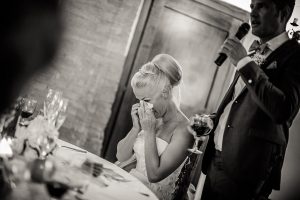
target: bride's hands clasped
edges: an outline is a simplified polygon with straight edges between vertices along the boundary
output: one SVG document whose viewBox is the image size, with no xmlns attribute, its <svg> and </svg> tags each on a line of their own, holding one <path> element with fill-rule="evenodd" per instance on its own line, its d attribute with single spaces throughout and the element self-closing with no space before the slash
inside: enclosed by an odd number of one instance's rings
<svg viewBox="0 0 300 200">
<path fill-rule="evenodd" d="M 144 101 L 141 101 L 140 103 L 140 107 L 138 109 L 138 113 L 140 121 L 140 123 L 142 130 L 143 130 L 150 133 L 155 133 L 156 125 L 156 119 L 154 115 L 152 110 L 148 107 Z"/>
</svg>

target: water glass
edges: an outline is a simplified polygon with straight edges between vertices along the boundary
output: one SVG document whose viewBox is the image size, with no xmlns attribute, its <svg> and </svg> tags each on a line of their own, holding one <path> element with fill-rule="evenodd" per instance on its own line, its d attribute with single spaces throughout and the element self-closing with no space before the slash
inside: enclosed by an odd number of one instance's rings
<svg viewBox="0 0 300 200">
<path fill-rule="evenodd" d="M 54 126 L 61 106 L 62 92 L 57 90 L 49 89 L 47 94 L 46 99 L 44 103 L 44 115 L 48 121 L 48 122 Z"/>
<path fill-rule="evenodd" d="M 62 98 L 60 101 L 60 107 L 58 115 L 55 123 L 55 127 L 57 130 L 61 127 L 64 122 L 66 118 L 66 114 L 67 114 L 66 112 L 68 104 L 68 102 L 69 100 L 65 98 Z"/>
</svg>

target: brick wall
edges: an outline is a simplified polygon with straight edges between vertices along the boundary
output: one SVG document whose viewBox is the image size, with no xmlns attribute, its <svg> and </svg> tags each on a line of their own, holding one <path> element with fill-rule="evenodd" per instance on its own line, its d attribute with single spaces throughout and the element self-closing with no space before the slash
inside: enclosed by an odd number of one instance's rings
<svg viewBox="0 0 300 200">
<path fill-rule="evenodd" d="M 125 60 L 126 48 L 129 37 L 138 9 L 141 0 L 65 0 L 65 31 L 60 51 L 50 70 L 39 75 L 34 78 L 24 92 L 38 99 L 41 107 L 48 87 L 63 91 L 64 96 L 70 100 L 68 110 L 68 116 L 63 126 L 60 130 L 60 138 L 86 149 L 94 153 L 99 154 L 102 144 L 104 130 L 109 118 Z"/>
</svg>

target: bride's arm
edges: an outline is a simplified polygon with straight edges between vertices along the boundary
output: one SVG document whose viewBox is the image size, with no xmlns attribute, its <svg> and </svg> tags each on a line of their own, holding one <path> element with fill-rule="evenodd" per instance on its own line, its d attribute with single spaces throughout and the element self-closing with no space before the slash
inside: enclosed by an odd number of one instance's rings
<svg viewBox="0 0 300 200">
<path fill-rule="evenodd" d="M 132 104 L 131 114 L 133 126 L 132 128 L 125 138 L 124 138 L 118 143 L 117 148 L 117 152 L 116 156 L 118 160 L 118 161 L 122 162 L 127 160 L 132 156 L 133 152 L 133 146 L 136 138 L 141 129 L 139 122 L 138 111 L 138 107 L 139 109 L 140 105 L 141 104 L 137 103 L 133 105 Z"/>
<path fill-rule="evenodd" d="M 182 123 L 174 132 L 170 143 L 167 147 L 163 154 L 159 157 L 156 145 L 156 137 L 155 133 L 149 132 L 145 133 L 145 156 L 147 175 L 150 182 L 157 182 L 165 178 L 177 169 L 182 163 L 188 154 L 187 149 L 192 146 L 193 142 L 193 138 L 191 134 L 188 133 L 187 129 L 188 123 Z"/>
<path fill-rule="evenodd" d="M 139 132 L 139 130 L 133 127 L 130 131 L 126 136 L 125 138 L 124 138 L 120 141 L 119 142 L 117 146 L 117 152 L 116 156 L 118 160 L 118 161 L 122 162 L 127 160 L 132 156 L 133 152 L 133 146 L 137 136 Z"/>
</svg>

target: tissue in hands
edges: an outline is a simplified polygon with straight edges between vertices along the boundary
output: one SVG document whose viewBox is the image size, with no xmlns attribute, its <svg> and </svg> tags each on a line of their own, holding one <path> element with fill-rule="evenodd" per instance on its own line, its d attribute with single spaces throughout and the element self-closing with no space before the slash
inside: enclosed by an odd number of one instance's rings
<svg viewBox="0 0 300 200">
<path fill-rule="evenodd" d="M 146 107 L 146 108 L 151 109 L 153 108 L 153 104 L 149 103 L 150 102 L 143 101 Z M 141 99 L 140 104 L 142 101 Z"/>
</svg>

